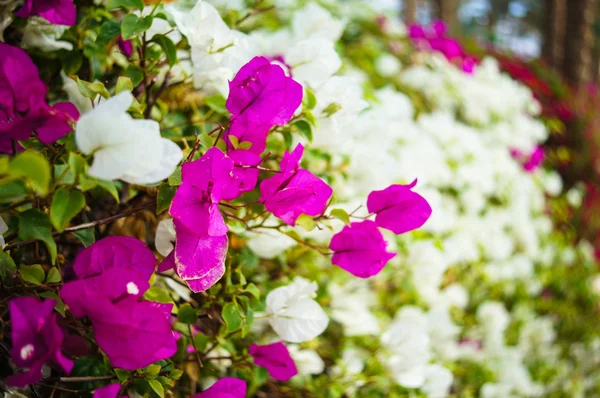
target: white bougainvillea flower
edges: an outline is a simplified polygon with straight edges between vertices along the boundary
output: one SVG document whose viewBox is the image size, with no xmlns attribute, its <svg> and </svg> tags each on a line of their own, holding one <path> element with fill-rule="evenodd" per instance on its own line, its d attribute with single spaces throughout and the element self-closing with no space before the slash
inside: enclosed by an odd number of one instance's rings
<svg viewBox="0 0 600 398">
<path fill-rule="evenodd" d="M 335 49 L 332 41 L 321 38 L 310 38 L 299 42 L 286 53 L 284 57 L 287 64 L 291 66 L 292 76 L 305 87 L 317 88 L 338 71 L 342 64 L 341 60 Z"/>
<path fill-rule="evenodd" d="M 345 22 L 334 18 L 331 13 L 315 2 L 311 2 L 302 9 L 294 13 L 292 24 L 292 30 L 296 40 L 301 40 L 309 38 L 323 38 L 334 42 L 339 40 L 345 27 Z"/>
<path fill-rule="evenodd" d="M 9 230 L 8 226 L 1 216 L 0 218 L 0 247 L 3 248 L 4 248 L 6 244 L 4 239 L 3 234 Z"/>
<path fill-rule="evenodd" d="M 290 285 L 280 287 L 275 289 L 268 294 L 266 300 L 266 316 L 271 326 L 278 335 L 285 341 L 296 343 L 304 342 L 312 339 L 321 334 L 326 328 L 329 321 L 327 316 L 319 304 L 313 299 L 316 295 L 317 286 L 316 282 L 312 282 L 300 277 L 296 277 Z"/>
<path fill-rule="evenodd" d="M 316 351 L 308 349 L 302 350 L 296 345 L 289 345 L 287 348 L 298 370 L 298 374 L 302 376 L 307 376 L 313 374 L 319 374 L 323 372 L 325 367 L 325 364 L 323 360 Z"/>
<path fill-rule="evenodd" d="M 174 248 L 176 237 L 176 233 L 172 217 L 160 221 L 157 227 L 155 238 L 155 243 L 156 249 L 161 255 L 165 257 L 169 255 Z"/>
<path fill-rule="evenodd" d="M 76 141 L 79 148 L 84 154 L 94 154 L 94 160 L 88 172 L 92 176 L 100 179 L 109 180 L 119 179 L 136 184 L 151 184 L 156 183 L 168 177 L 176 168 L 183 155 L 182 151 L 176 144 L 169 140 L 161 137 L 158 123 L 152 120 L 134 119 L 126 112 L 133 101 L 133 96 L 128 92 L 122 92 L 114 97 L 102 102 L 94 109 L 80 118 L 76 126 Z"/>
</svg>

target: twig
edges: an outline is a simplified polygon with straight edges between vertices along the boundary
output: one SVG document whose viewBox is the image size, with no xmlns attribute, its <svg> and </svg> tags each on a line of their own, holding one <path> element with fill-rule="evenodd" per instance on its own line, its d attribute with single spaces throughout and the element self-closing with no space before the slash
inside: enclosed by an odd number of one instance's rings
<svg viewBox="0 0 600 398">
<path fill-rule="evenodd" d="M 125 211 L 121 213 L 104 219 L 86 223 L 71 227 L 67 228 L 61 232 L 55 232 L 51 235 L 54 237 L 67 233 L 95 227 L 103 225 L 108 224 L 121 218 L 127 217 L 140 211 L 154 206 L 156 202 L 153 200 L 145 204 Z M 4 251 L 15 249 L 29 244 L 37 241 L 37 239 L 30 239 L 5 246 Z"/>
</svg>

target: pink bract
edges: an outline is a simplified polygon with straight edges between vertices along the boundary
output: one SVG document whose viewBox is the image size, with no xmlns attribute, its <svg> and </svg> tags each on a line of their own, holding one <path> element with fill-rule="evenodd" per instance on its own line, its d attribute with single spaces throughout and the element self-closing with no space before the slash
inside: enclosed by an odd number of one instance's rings
<svg viewBox="0 0 600 398">
<path fill-rule="evenodd" d="M 231 82 L 229 83 L 230 91 L 226 104 L 227 109 L 232 113 L 232 120 L 240 118 L 249 123 L 260 125 L 284 125 L 289 121 L 302 102 L 303 90 L 301 85 L 286 75 L 283 69 L 278 65 L 272 64 L 266 57 L 255 57 L 242 67 Z"/>
<path fill-rule="evenodd" d="M 74 261 L 73 268 L 78 278 L 84 278 L 102 273 L 105 269 L 112 268 L 127 268 L 135 270 L 149 280 L 153 272 L 157 261 L 151 250 L 141 241 L 132 237 L 122 236 L 110 236 L 94 243 L 80 252 Z"/>
<path fill-rule="evenodd" d="M 10 153 L 15 149 L 19 150 L 20 146 L 15 142 L 26 140 L 35 132 L 39 140 L 45 143 L 54 142 L 72 130 L 70 123 L 78 119 L 79 114 L 72 103 L 59 103 L 51 107 L 45 101 L 46 87 L 40 78 L 37 68 L 24 50 L 4 43 L 0 43 L 0 152 Z"/>
<path fill-rule="evenodd" d="M 180 278 L 187 282 L 191 290 L 196 292 L 206 290 L 214 285 L 223 275 L 225 271 L 225 259 L 227 254 L 228 244 L 228 239 L 227 235 L 215 236 L 206 235 L 202 236 L 197 235 L 175 220 L 175 227 L 177 235 L 177 242 L 173 254 L 173 258 L 176 272 Z"/>
<path fill-rule="evenodd" d="M 278 380 L 285 381 L 298 374 L 298 371 L 294 362 L 290 355 L 286 346 L 281 342 L 277 342 L 275 343 L 261 346 L 253 343 L 249 350 L 249 352 L 257 365 L 265 367 L 272 377 Z"/>
<path fill-rule="evenodd" d="M 392 185 L 385 189 L 380 191 L 374 191 L 369 194 L 367 202 L 368 212 L 376 214 L 375 223 L 380 227 L 390 230 L 396 234 L 401 234 L 421 227 L 431 216 L 432 210 L 427 201 L 420 195 L 410 190 L 416 185 L 417 180 L 408 185 Z"/>
<path fill-rule="evenodd" d="M 237 183 L 233 175 L 234 162 L 217 148 L 210 148 L 200 159 L 183 165 L 182 170 L 182 183 L 179 187 L 171 203 L 170 212 L 174 219 L 178 221 L 191 231 L 200 236 L 206 235 L 215 236 L 224 235 L 228 230 L 219 209 L 218 202 L 231 193 L 231 186 Z"/>
<path fill-rule="evenodd" d="M 333 192 L 331 188 L 325 182 L 299 166 L 304 147 L 299 143 L 292 153 L 286 152 L 280 163 L 281 172 L 263 181 L 260 186 L 261 200 L 264 204 L 266 209 L 289 225 L 295 225 L 297 218 L 302 214 L 316 216 L 323 213 L 327 206 L 327 203 Z"/>
<path fill-rule="evenodd" d="M 51 299 L 41 301 L 33 297 L 19 297 L 11 300 L 9 304 L 12 332 L 12 349 L 10 353 L 13 361 L 17 367 L 27 369 L 27 372 L 7 377 L 7 385 L 21 387 L 38 382 L 42 377 L 42 366 L 48 362 L 58 364 L 66 373 L 70 372 L 73 366 L 73 361 L 65 357 L 61 351 L 64 335 L 57 323 L 54 309 L 57 302 Z"/>
<path fill-rule="evenodd" d="M 360 278 L 367 278 L 377 274 L 382 270 L 389 260 L 393 258 L 396 254 L 387 252 L 386 247 L 387 244 L 377 226 L 375 222 L 368 220 L 360 222 L 354 222 L 349 226 L 345 226 L 342 231 L 333 236 L 329 247 L 334 253 L 332 257 L 332 263 Z"/>
<path fill-rule="evenodd" d="M 72 0 L 26 0 L 24 4 L 15 14 L 17 17 L 26 18 L 33 15 L 39 16 L 47 20 L 53 24 L 71 26 L 75 25 L 76 19 L 76 8 Z"/>
</svg>

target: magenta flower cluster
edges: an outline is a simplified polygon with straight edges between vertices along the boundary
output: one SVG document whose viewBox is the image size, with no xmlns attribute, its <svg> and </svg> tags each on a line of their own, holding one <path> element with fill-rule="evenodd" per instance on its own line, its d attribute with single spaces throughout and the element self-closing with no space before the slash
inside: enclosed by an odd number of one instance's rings
<svg viewBox="0 0 600 398">
<path fill-rule="evenodd" d="M 395 254 L 386 251 L 386 242 L 378 227 L 390 230 L 396 234 L 406 233 L 422 226 L 431 215 L 432 209 L 424 198 L 412 190 L 417 180 L 408 185 L 392 185 L 383 190 L 370 192 L 366 205 L 370 215 L 375 215 L 375 221 L 367 220 L 360 222 L 352 222 L 350 226 L 346 226 L 332 238 L 329 248 L 333 251 L 332 263 L 360 278 L 367 278 L 379 273 Z"/>
<path fill-rule="evenodd" d="M 293 227 L 301 215 L 326 218 L 325 213 L 333 192 L 328 184 L 301 166 L 304 147 L 300 144 L 282 156 L 279 170 L 265 170 L 273 173 L 259 183 L 262 159 L 269 129 L 289 122 L 302 101 L 302 87 L 284 72 L 282 68 L 263 57 L 256 57 L 243 67 L 230 83 L 230 92 L 226 105 L 232 116 L 224 136 L 226 152 L 214 146 L 196 160 L 184 163 L 181 170 L 182 181 L 173 199 L 169 210 L 174 222 L 176 241 L 174 249 L 158 267 L 159 273 L 171 269 L 195 292 L 207 290 L 224 275 L 228 244 L 228 229 L 221 206 L 260 186 L 260 201 L 267 211 Z M 156 258 L 143 242 L 130 237 L 115 236 L 100 240 L 79 253 L 72 266 L 74 277 L 61 287 L 59 295 L 75 318 L 87 318 L 93 327 L 94 339 L 113 367 L 135 370 L 171 357 L 177 352 L 178 333 L 172 330 L 172 305 L 149 301 L 143 298 L 156 265 Z M 388 251 L 380 227 L 400 234 L 419 228 L 431 216 L 431 208 L 423 197 L 412 191 L 417 181 L 407 185 L 393 185 L 383 190 L 371 192 L 367 200 L 368 217 L 345 227 L 331 239 L 332 263 L 361 278 L 377 275 L 395 254 Z M 33 63 L 22 50 L 0 43 L 0 126 L 2 150 L 8 150 L 18 141 L 35 134 L 44 142 L 52 142 L 70 130 L 68 115 L 71 103 L 51 108 L 44 100 L 46 90 Z M 56 301 L 24 297 L 10 302 L 13 347 L 11 353 L 14 363 L 24 371 L 8 379 L 9 385 L 22 386 L 40 381 L 42 365 L 58 366 L 69 374 L 74 362 L 63 354 L 63 344 L 67 330 L 61 327 L 54 312 Z M 255 364 L 266 368 L 273 378 L 284 381 L 296 376 L 298 369 L 282 341 L 268 345 L 252 345 L 249 350 Z M 246 395 L 246 382 L 233 378 L 223 378 L 194 398 L 240 398 Z M 98 398 L 114 398 L 121 392 L 121 386 L 115 383 L 97 389 L 93 395 Z"/>
<path fill-rule="evenodd" d="M 433 22 L 430 26 L 425 26 L 414 24 L 409 27 L 409 36 L 417 48 L 422 51 L 433 51 L 442 53 L 449 61 L 458 63 L 465 73 L 471 74 L 475 67 L 476 63 L 475 59 L 469 56 L 463 49 L 459 42 L 447 34 L 447 25 L 442 21 L 437 20 Z"/>
<path fill-rule="evenodd" d="M 524 170 L 530 173 L 532 173 L 538 169 L 542 164 L 545 158 L 545 154 L 544 150 L 542 146 L 538 146 L 528 155 L 518 149 L 511 149 L 511 154 L 513 158 L 519 161 L 522 165 Z"/>
<path fill-rule="evenodd" d="M 223 276 L 228 245 L 228 228 L 219 207 L 222 201 L 230 201 L 255 188 L 259 177 L 260 156 L 266 147 L 267 134 L 271 127 L 289 122 L 302 100 L 302 87 L 284 73 L 283 69 L 263 57 L 255 57 L 241 69 L 230 83 L 230 94 L 226 102 L 227 108 L 232 114 L 230 126 L 224 136 L 229 149 L 226 154 L 216 147 L 210 148 L 200 159 L 182 165 L 182 183 L 178 189 L 170 207 L 170 213 L 173 217 L 177 238 L 175 248 L 159 267 L 159 271 L 174 269 L 179 277 L 186 281 L 193 291 L 203 291 L 211 287 Z M 300 167 L 303 147 L 299 144 L 292 153 L 286 153 L 281 161 L 281 170 L 260 184 L 261 200 L 267 210 L 283 220 L 286 224 L 293 225 L 301 214 L 316 215 L 323 213 L 332 194 L 331 188 L 322 180 Z M 247 149 L 235 149 L 229 136 L 236 136 L 238 143 L 249 142 Z"/>
<path fill-rule="evenodd" d="M 22 18 L 26 18 L 32 16 L 40 16 L 53 24 L 71 26 L 75 24 L 76 20 L 76 9 L 73 0 L 26 0 L 22 7 L 15 13 L 15 15 Z"/>
<path fill-rule="evenodd" d="M 73 103 L 68 102 L 57 103 L 53 106 L 48 105 L 45 99 L 47 88 L 41 80 L 36 66 L 24 50 L 4 43 L 0 43 L 0 153 L 11 153 L 15 150 L 19 150 L 18 141 L 23 141 L 34 135 L 41 141 L 47 144 L 56 141 L 72 130 L 70 123 L 78 120 L 79 114 Z"/>
<path fill-rule="evenodd" d="M 64 284 L 59 295 L 77 318 L 88 317 L 94 327 L 94 338 L 113 366 L 129 370 L 133 370 L 147 366 L 159 360 L 171 357 L 177 350 L 176 340 L 171 330 L 170 316 L 173 305 L 153 302 L 142 299 L 143 294 L 149 289 L 149 280 L 155 268 L 156 260 L 152 252 L 139 240 L 128 237 L 115 236 L 103 239 L 83 250 L 74 261 L 73 268 L 77 279 Z"/>
</svg>

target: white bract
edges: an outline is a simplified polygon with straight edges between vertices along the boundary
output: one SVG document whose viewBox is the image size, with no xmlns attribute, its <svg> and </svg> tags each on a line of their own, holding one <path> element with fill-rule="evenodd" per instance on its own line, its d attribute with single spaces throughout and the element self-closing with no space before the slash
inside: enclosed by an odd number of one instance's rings
<svg viewBox="0 0 600 398">
<path fill-rule="evenodd" d="M 310 340 L 321 334 L 327 327 L 329 320 L 327 316 L 321 307 L 314 299 L 316 296 L 317 284 L 300 277 L 296 277 L 290 285 L 280 287 L 275 289 L 268 294 L 266 300 L 266 315 L 270 324 L 273 329 L 283 340 L 294 343 L 298 343 Z"/>
<path fill-rule="evenodd" d="M 174 248 L 176 237 L 176 233 L 173 220 L 172 218 L 161 220 L 158 224 L 155 236 L 155 242 L 156 250 L 164 257 L 168 256 Z"/>
<path fill-rule="evenodd" d="M 300 349 L 298 345 L 289 345 L 288 348 L 290 354 L 298 370 L 298 374 L 302 376 L 321 374 L 325 368 L 325 364 L 323 360 L 314 350 Z"/>
<path fill-rule="evenodd" d="M 102 102 L 93 110 L 81 116 L 76 126 L 76 141 L 79 148 L 84 154 L 94 154 L 94 160 L 88 171 L 89 175 L 100 179 L 109 180 L 120 179 L 130 183 L 139 184 L 154 184 L 163 180 L 173 173 L 183 155 L 181 150 L 173 141 L 161 137 L 158 123 L 151 120 L 133 119 L 126 111 L 133 102 L 133 96 L 128 92 L 124 92 Z"/>
</svg>

